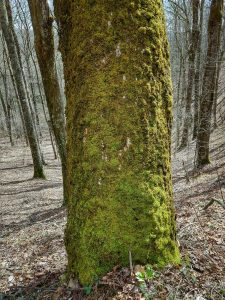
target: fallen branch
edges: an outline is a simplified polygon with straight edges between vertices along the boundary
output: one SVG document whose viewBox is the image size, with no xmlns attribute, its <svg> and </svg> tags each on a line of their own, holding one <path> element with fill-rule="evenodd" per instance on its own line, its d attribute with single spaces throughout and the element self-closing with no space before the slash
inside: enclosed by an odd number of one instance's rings
<svg viewBox="0 0 225 300">
<path fill-rule="evenodd" d="M 225 209 L 225 204 L 223 200 L 215 198 L 212 198 L 209 202 L 203 209 L 205 210 L 215 202 L 219 204 L 220 205 Z"/>
</svg>

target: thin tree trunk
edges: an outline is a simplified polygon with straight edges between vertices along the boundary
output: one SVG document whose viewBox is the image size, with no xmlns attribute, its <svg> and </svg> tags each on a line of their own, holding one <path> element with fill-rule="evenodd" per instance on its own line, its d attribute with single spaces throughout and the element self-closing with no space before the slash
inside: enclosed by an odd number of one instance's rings
<svg viewBox="0 0 225 300">
<path fill-rule="evenodd" d="M 202 83 L 201 82 L 201 66 L 202 46 L 202 40 L 203 24 L 204 8 L 205 0 L 201 0 L 200 12 L 199 31 L 199 37 L 197 45 L 197 49 L 196 51 L 197 55 L 196 68 L 194 80 L 194 111 L 193 130 L 193 141 L 195 138 L 196 140 L 199 121 L 199 114 L 200 96 Z"/>
<path fill-rule="evenodd" d="M 52 137 L 52 128 L 51 121 L 48 120 L 45 106 L 44 97 L 42 93 L 41 83 L 42 85 L 42 83 L 39 77 L 39 75 L 36 62 L 33 56 L 33 54 L 32 52 L 30 53 L 34 68 L 37 81 L 37 83 L 39 94 L 41 101 L 42 106 L 45 119 L 46 123 L 47 125 L 48 123 L 48 127 L 51 143 L 54 155 L 54 158 L 57 159 L 57 154 L 54 143 L 54 137 Z"/>
<path fill-rule="evenodd" d="M 36 134 L 34 126 L 29 108 L 27 101 L 26 93 L 23 80 L 23 77 L 21 73 L 21 66 L 18 57 L 18 53 L 17 49 L 15 45 L 14 37 L 9 25 L 7 17 L 7 13 L 5 4 L 5 0 L 0 2 L 0 18 L 1 26 L 8 50 L 16 85 L 24 117 L 26 129 L 28 137 L 32 155 L 34 167 L 34 178 L 44 178 L 44 175 L 41 155 Z"/>
<path fill-rule="evenodd" d="M 28 54 L 25 59 L 28 73 L 29 80 L 29 84 L 32 97 L 32 101 L 34 108 L 34 116 L 37 126 L 38 133 L 41 141 L 42 138 L 42 135 L 40 126 L 40 122 L 39 118 L 37 105 L 35 95 L 35 91 L 33 86 L 32 79 L 31 68 L 28 56 Z"/>
<path fill-rule="evenodd" d="M 32 55 L 32 47 L 30 39 L 30 29 L 27 21 L 27 17 L 20 2 L 18 2 L 19 7 L 23 15 L 23 19 L 19 13 L 18 16 L 22 24 L 24 25 L 25 31 L 22 37 L 24 46 L 24 53 L 27 71 L 28 75 L 28 79 L 27 80 L 24 72 L 24 77 L 28 82 L 29 83 L 27 87 L 28 91 L 28 94 L 32 96 L 32 102 L 34 110 L 33 118 L 34 116 L 37 128 L 37 130 L 41 141 L 42 137 L 42 132 L 41 132 L 39 116 L 38 111 L 35 94 L 35 91 L 32 80 L 32 75 L 30 62 L 30 58 Z M 8 10 L 11 17 L 11 23 L 12 21 L 12 17 L 10 8 L 9 6 Z"/>
<path fill-rule="evenodd" d="M 225 50 L 225 38 L 223 35 L 223 40 L 220 51 L 218 58 L 217 64 L 216 65 L 217 69 L 216 70 L 215 87 L 214 93 L 213 108 L 213 127 L 214 129 L 217 128 L 217 103 L 218 97 L 219 81 L 221 68 L 223 60 L 223 58 Z M 223 29 L 222 31 L 224 35 L 225 29 L 225 24 L 223 24 Z"/>
<path fill-rule="evenodd" d="M 26 143 L 27 147 L 29 145 L 29 141 L 28 140 L 26 128 L 25 124 L 24 117 L 22 110 L 16 85 L 14 76 L 12 70 L 11 64 L 8 55 L 4 39 L 3 38 L 1 34 L 1 38 L 3 47 L 3 56 L 4 56 L 6 60 L 6 64 L 8 68 L 10 75 L 10 76 L 15 93 L 18 106 L 21 119 L 23 131 L 24 136 Z"/>
<path fill-rule="evenodd" d="M 220 65 L 217 61 L 216 65 L 216 69 L 215 82 L 215 87 L 213 97 L 213 129 L 216 129 L 217 127 L 217 106 L 218 90 L 219 79 L 220 69 Z M 218 59 L 219 61 L 219 58 Z"/>
<path fill-rule="evenodd" d="M 17 51 L 17 55 L 18 61 L 20 65 L 21 72 L 23 80 L 24 86 L 25 91 L 29 106 L 31 114 L 33 126 L 35 130 L 37 138 L 38 148 L 39 146 L 39 151 L 41 155 L 42 159 L 42 163 L 45 164 L 43 154 L 41 151 L 38 135 L 36 119 L 35 113 L 34 104 L 31 99 L 30 92 L 27 84 L 27 80 L 25 75 L 24 68 L 20 51 L 20 48 L 16 33 L 14 29 L 12 14 L 11 6 L 9 1 L 5 1 L 5 5 L 7 13 L 8 22 L 9 30 L 11 30 L 13 37 L 15 46 Z"/>
<path fill-rule="evenodd" d="M 200 0 L 192 0 L 192 31 L 190 39 L 189 64 L 188 62 L 188 80 L 186 97 L 185 102 L 185 112 L 183 130 L 181 142 L 179 148 L 180 149 L 181 149 L 187 146 L 188 142 L 189 133 L 189 129 L 191 124 L 191 106 L 192 100 L 193 88 L 195 69 L 195 59 L 199 36 L 199 10 Z"/>
<path fill-rule="evenodd" d="M 6 104 L 4 100 L 3 95 L 0 89 L 0 100 L 2 105 L 5 118 L 6 127 L 8 132 L 9 137 L 11 145 L 12 146 L 14 145 L 12 136 L 11 119 L 10 107 L 8 103 Z"/>
<path fill-rule="evenodd" d="M 197 167 L 201 167 L 210 162 L 209 157 L 209 145 L 211 125 L 211 120 L 213 103 L 215 87 L 216 65 L 217 60 L 220 46 L 220 40 L 222 19 L 224 7 L 223 0 L 212 0 L 210 10 L 210 14 L 208 24 L 208 47 L 207 52 L 206 63 L 203 80 L 203 85 L 200 106 L 199 124 L 199 128 L 197 136 L 197 159 L 196 163 Z"/>
<path fill-rule="evenodd" d="M 183 99 L 179 96 L 181 95 L 180 90 L 181 90 L 182 76 L 184 66 L 183 65 L 183 59 L 181 54 L 180 61 L 179 76 L 178 80 L 177 95 L 177 101 L 176 106 L 177 104 L 176 111 L 176 116 L 177 120 L 176 129 L 176 149 L 178 148 L 180 139 L 180 124 L 182 112 L 181 103 L 180 99 Z"/>
<path fill-rule="evenodd" d="M 54 40 L 52 24 L 52 16 L 51 16 L 47 0 L 28 0 L 34 32 L 35 42 L 35 47 L 43 82 L 50 118 L 56 142 L 62 165 L 63 182 L 64 192 L 64 202 L 67 203 L 67 192 L 66 181 L 67 177 L 66 154 L 66 143 L 65 124 L 64 109 L 59 86 L 56 69 L 54 46 Z"/>
</svg>

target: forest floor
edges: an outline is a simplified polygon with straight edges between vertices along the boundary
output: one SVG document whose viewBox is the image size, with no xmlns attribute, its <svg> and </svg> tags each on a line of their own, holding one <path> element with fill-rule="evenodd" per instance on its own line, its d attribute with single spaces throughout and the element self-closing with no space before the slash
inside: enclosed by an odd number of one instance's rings
<svg viewBox="0 0 225 300">
<path fill-rule="evenodd" d="M 152 279 L 146 278 L 144 287 L 145 297 L 140 292 L 143 288 L 135 277 L 130 275 L 130 270 L 115 268 L 93 287 L 91 295 L 86 295 L 90 289 L 82 289 L 71 279 L 68 285 L 65 281 L 66 254 L 63 243 L 63 233 L 66 221 L 66 212 L 62 205 L 62 192 L 61 169 L 59 161 L 54 159 L 51 146 L 48 140 L 43 142 L 42 147 L 47 165 L 45 166 L 46 180 L 33 180 L 31 155 L 28 148 L 20 142 L 11 148 L 6 138 L 0 138 L 0 300 L 7 299 L 15 299 L 19 300 L 30 299 L 51 299 L 55 300 L 68 299 L 97 299 L 101 300 L 110 299 L 118 300 L 135 299 L 195 299 L 199 300 L 210 299 L 225 299 L 225 291 L 224 268 L 225 256 L 224 231 L 225 227 L 224 208 L 215 202 L 205 210 L 204 208 L 213 196 L 222 200 L 225 195 L 225 128 L 221 127 L 213 132 L 211 146 L 211 164 L 197 173 L 192 173 L 195 148 L 194 143 L 184 150 L 173 156 L 173 171 L 174 195 L 177 217 L 177 235 L 182 256 L 182 264 L 178 267 L 169 266 L 163 271 L 156 270 Z M 143 270 L 140 266 L 136 268 Z"/>
</svg>

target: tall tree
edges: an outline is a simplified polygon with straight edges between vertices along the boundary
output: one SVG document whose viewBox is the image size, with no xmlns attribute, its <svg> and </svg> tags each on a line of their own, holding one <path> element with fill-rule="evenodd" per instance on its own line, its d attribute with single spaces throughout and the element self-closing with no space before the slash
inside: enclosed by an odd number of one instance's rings
<svg viewBox="0 0 225 300">
<path fill-rule="evenodd" d="M 130 250 L 134 262 L 145 263 L 149 262 L 162 266 L 168 263 L 175 263 L 179 261 L 179 252 L 177 247 L 171 181 L 170 145 L 171 131 L 171 114 L 172 104 L 168 44 L 165 30 L 163 9 L 161 0 L 152 1 L 146 0 L 129 1 L 55 0 L 55 7 L 60 29 L 60 45 L 63 57 L 67 99 L 68 177 L 68 219 L 65 236 L 65 242 L 68 255 L 68 272 L 78 278 L 82 284 L 89 284 L 117 264 L 128 265 Z"/>
<path fill-rule="evenodd" d="M 223 0 L 212 0 L 210 8 L 210 14 L 208 24 L 208 44 L 206 62 L 204 73 L 202 92 L 200 103 L 199 126 L 197 136 L 197 159 L 196 164 L 198 168 L 210 162 L 209 157 L 209 145 L 211 125 L 211 119 L 214 96 L 216 79 L 216 70 L 218 55 L 220 47 L 220 38 L 221 34 L 222 18 L 224 9 L 224 5 Z"/>
<path fill-rule="evenodd" d="M 23 113 L 27 134 L 29 141 L 34 167 L 34 178 L 44 178 L 44 174 L 42 161 L 39 144 L 31 114 L 29 106 L 27 99 L 27 96 L 24 84 L 20 61 L 19 62 L 18 52 L 16 44 L 15 37 L 11 29 L 7 15 L 6 5 L 6 1 L 4 0 L 0 2 L 0 22 L 2 31 L 6 42 L 11 64 L 18 94 Z"/>
<path fill-rule="evenodd" d="M 193 87 L 195 71 L 195 60 L 198 46 L 199 32 L 199 12 L 200 0 L 192 0 L 192 31 L 190 37 L 190 47 L 188 61 L 189 59 L 188 72 L 188 79 L 186 96 L 185 103 L 185 110 L 184 121 L 182 137 L 180 146 L 179 148 L 181 149 L 187 146 L 188 140 L 189 130 L 191 122 L 191 105 L 192 101 Z"/>
<path fill-rule="evenodd" d="M 11 115 L 11 107 L 7 96 L 6 99 L 6 104 L 3 95 L 0 88 L 0 101 L 2 105 L 4 115 L 5 119 L 6 126 L 8 133 L 11 145 L 12 147 L 14 144 L 12 136 L 12 132 Z"/>
<path fill-rule="evenodd" d="M 47 0 L 28 0 L 31 16 L 34 33 L 35 41 L 35 47 L 39 64 L 43 82 L 44 89 L 50 117 L 55 138 L 61 160 L 62 166 L 63 179 L 64 187 L 64 199 L 66 203 L 66 177 L 67 179 L 66 170 L 66 144 L 65 123 L 63 102 L 61 97 L 59 84 L 57 76 L 54 46 L 54 41 L 53 28 L 52 23 L 53 19 L 50 12 Z"/>
<path fill-rule="evenodd" d="M 203 63 L 201 57 L 202 59 L 202 48 L 203 24 L 204 12 L 205 0 L 201 0 L 200 9 L 199 31 L 199 36 L 197 44 L 196 55 L 197 56 L 196 61 L 195 71 L 194 82 L 194 103 L 193 132 L 193 140 L 196 139 L 197 135 L 198 126 L 199 120 L 199 100 L 201 92 L 202 80 L 201 71 L 201 67 Z"/>
<path fill-rule="evenodd" d="M 225 51 L 225 35 L 224 37 L 225 29 L 225 24 L 223 21 L 223 26 L 221 34 L 221 39 L 222 37 L 219 53 L 218 60 L 216 65 L 217 69 L 216 67 L 215 85 L 214 90 L 213 111 L 213 125 L 214 129 L 217 128 L 217 104 L 219 88 L 219 82 L 221 69 L 223 61 L 223 59 Z"/>
</svg>

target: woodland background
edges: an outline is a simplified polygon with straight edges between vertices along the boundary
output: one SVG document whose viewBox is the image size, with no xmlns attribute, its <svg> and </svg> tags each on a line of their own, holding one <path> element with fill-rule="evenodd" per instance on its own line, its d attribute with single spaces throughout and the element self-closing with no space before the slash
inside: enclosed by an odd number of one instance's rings
<svg viewBox="0 0 225 300">
<path fill-rule="evenodd" d="M 131 278 L 127 269 L 115 269 L 104 277 L 98 288 L 94 287 L 90 296 L 88 287 L 79 288 L 74 280 L 65 285 L 64 274 L 66 263 L 66 255 L 63 243 L 63 232 L 66 221 L 65 194 L 62 189 L 61 160 L 64 161 L 65 135 L 58 136 L 54 118 L 61 119 L 63 125 L 65 105 L 63 69 L 61 55 L 58 49 L 58 28 L 54 16 L 52 3 L 50 3 L 47 17 L 53 29 L 53 52 L 42 58 L 43 66 L 38 61 L 30 12 L 28 1 L 10 0 L 7 10 L 8 18 L 13 42 L 11 55 L 7 41 L 7 36 L 0 30 L 0 171 L 0 238 L 0 299 L 174 299 L 221 299 L 225 298 L 224 273 L 224 202 L 225 112 L 225 67 L 224 63 L 225 47 L 225 24 L 223 15 L 219 32 L 219 39 L 214 40 L 216 33 L 214 29 L 210 34 L 208 24 L 210 12 L 211 0 L 172 0 L 164 1 L 171 62 L 173 89 L 173 112 L 172 153 L 174 196 L 177 215 L 177 234 L 182 256 L 182 265 L 178 268 L 170 266 L 163 271 L 155 270 L 154 276 L 145 279 L 147 291 L 140 290 L 138 278 Z M 210 143 L 205 145 L 209 149 L 210 164 L 206 164 L 199 159 L 198 146 L 199 119 L 202 112 L 201 102 L 210 95 L 212 99 L 205 103 L 205 107 L 210 103 L 203 133 L 210 137 Z M 52 71 L 57 82 L 56 88 L 49 86 L 50 93 L 59 93 L 61 112 L 57 115 L 46 100 L 49 96 L 43 84 L 45 80 L 40 69 L 48 71 L 53 67 Z M 15 50 L 17 54 L 17 66 L 21 71 L 18 77 L 13 70 L 12 54 Z M 28 101 L 30 116 L 26 117 L 26 109 L 23 105 L 23 92 Z M 211 60 L 209 63 L 208 50 L 210 35 L 212 43 Z M 32 179 L 34 159 L 37 166 L 36 179 Z M 44 43 L 52 44 L 52 36 L 48 41 L 48 36 Z M 33 160 L 29 146 L 33 143 Z M 50 65 L 46 61 L 49 57 L 54 60 Z"/>
</svg>

